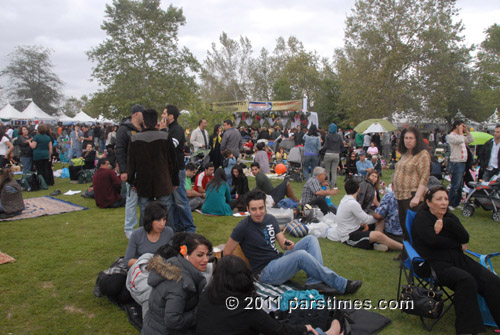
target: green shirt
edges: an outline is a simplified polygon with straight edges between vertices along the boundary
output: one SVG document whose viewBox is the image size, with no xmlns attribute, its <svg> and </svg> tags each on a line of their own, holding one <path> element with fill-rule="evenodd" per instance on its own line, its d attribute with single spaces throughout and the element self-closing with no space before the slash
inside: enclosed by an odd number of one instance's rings
<svg viewBox="0 0 500 335">
<path fill-rule="evenodd" d="M 265 192 L 266 194 L 270 194 L 273 190 L 274 188 L 270 180 L 264 173 L 260 172 L 256 175 L 256 188 L 261 190 Z"/>
<path fill-rule="evenodd" d="M 187 190 L 191 190 L 192 188 L 192 182 L 191 178 L 187 177 L 186 176 L 185 183 L 185 189 Z"/>
<path fill-rule="evenodd" d="M 34 161 L 39 160 L 48 160 L 49 158 L 49 143 L 51 142 L 51 138 L 47 135 L 43 134 L 36 134 L 33 139 L 37 144 L 36 148 L 34 149 L 33 150 L 33 159 Z"/>
</svg>

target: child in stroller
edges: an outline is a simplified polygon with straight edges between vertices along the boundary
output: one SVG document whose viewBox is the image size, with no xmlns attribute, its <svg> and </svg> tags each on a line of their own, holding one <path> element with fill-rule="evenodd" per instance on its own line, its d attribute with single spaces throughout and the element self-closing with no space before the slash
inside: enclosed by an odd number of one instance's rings
<svg viewBox="0 0 500 335">
<path fill-rule="evenodd" d="M 469 182 L 468 184 L 472 191 L 467 196 L 462 212 L 463 216 L 470 217 L 473 215 L 476 208 L 481 207 L 488 211 L 493 211 L 492 216 L 493 220 L 500 223 L 500 179 L 498 175 L 492 178 L 489 182 Z"/>
<path fill-rule="evenodd" d="M 287 162 L 288 164 L 287 174 L 293 181 L 301 182 L 305 181 L 305 178 L 303 170 L 303 147 L 299 146 L 294 146 L 290 151 Z"/>
</svg>

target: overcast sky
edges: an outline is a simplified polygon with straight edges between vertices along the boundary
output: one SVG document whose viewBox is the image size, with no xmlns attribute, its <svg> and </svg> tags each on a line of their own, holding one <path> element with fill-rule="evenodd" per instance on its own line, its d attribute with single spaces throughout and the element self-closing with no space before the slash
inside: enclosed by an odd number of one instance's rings
<svg viewBox="0 0 500 335">
<path fill-rule="evenodd" d="M 212 42 L 217 42 L 222 31 L 226 32 L 230 38 L 235 39 L 242 35 L 250 39 L 256 56 L 262 47 L 272 51 L 279 36 L 287 37 L 291 35 L 296 36 L 309 51 L 316 50 L 320 55 L 331 58 L 335 49 L 343 46 L 345 19 L 353 6 L 355 0 L 277 0 L 271 1 L 255 0 L 251 1 L 233 0 L 176 0 L 162 2 L 162 8 L 166 9 L 170 3 L 183 9 L 187 24 L 179 29 L 180 44 L 189 48 L 201 63 L 204 60 Z M 64 81 L 64 95 L 77 97 L 95 92 L 98 88 L 97 82 L 90 82 L 92 66 L 84 52 L 102 42 L 106 37 L 100 26 L 104 18 L 105 3 L 113 2 L 108 0 L 0 0 L 0 70 L 8 64 L 8 55 L 19 45 L 40 45 L 48 47 L 54 51 L 51 56 L 56 74 Z M 495 23 L 500 23 L 500 0 L 457 0 L 457 7 L 461 9 L 460 18 L 465 26 L 466 42 L 478 44 L 485 39 L 484 30 Z"/>
</svg>

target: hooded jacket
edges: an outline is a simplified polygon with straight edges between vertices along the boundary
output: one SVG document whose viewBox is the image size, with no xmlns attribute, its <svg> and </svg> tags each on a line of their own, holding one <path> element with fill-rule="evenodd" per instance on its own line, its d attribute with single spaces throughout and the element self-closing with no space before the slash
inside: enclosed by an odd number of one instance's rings
<svg viewBox="0 0 500 335">
<path fill-rule="evenodd" d="M 127 117 L 122 120 L 116 134 L 115 150 L 116 160 L 118 164 L 120 173 L 127 173 L 127 155 L 129 143 L 131 137 L 140 131 L 135 127 L 131 121 L 131 117 Z"/>
<path fill-rule="evenodd" d="M 145 129 L 144 131 L 131 137 L 128 150 L 127 181 L 130 185 L 136 186 L 139 197 L 147 197 L 149 198 L 167 196 L 173 192 L 175 186 L 179 186 L 179 171 L 175 154 L 175 149 L 170 135 L 164 132 L 153 129 Z"/>
<path fill-rule="evenodd" d="M 149 267 L 150 273 L 147 283 L 153 288 L 149 297 L 149 309 L 144 321 L 142 330 L 142 334 L 149 335 L 194 334 L 196 323 L 195 316 L 198 303 L 199 297 L 206 284 L 206 280 L 202 273 L 180 255 L 165 260 L 162 256 L 156 255 L 150 261 Z"/>
</svg>

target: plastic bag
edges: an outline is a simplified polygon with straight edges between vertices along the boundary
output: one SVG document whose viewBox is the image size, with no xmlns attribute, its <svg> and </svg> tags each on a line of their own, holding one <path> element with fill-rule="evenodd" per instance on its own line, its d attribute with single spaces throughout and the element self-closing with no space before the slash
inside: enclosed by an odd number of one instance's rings
<svg viewBox="0 0 500 335">
<path fill-rule="evenodd" d="M 61 178 L 68 178 L 70 177 L 69 170 L 67 167 L 65 167 L 62 169 Z"/>
</svg>

